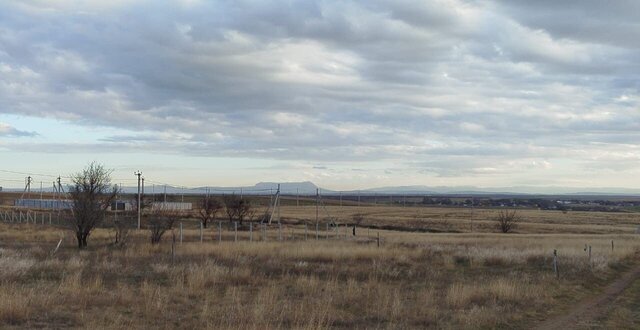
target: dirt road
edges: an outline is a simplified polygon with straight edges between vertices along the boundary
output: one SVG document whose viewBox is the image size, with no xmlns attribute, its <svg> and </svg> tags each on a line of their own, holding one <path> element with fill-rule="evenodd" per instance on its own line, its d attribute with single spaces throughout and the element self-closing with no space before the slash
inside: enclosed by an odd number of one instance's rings
<svg viewBox="0 0 640 330">
<path fill-rule="evenodd" d="M 636 267 L 619 278 L 611 284 L 599 295 L 584 300 L 566 314 L 550 319 L 539 325 L 536 329 L 542 330 L 553 329 L 580 329 L 589 328 L 590 322 L 596 319 L 600 316 L 604 315 L 607 311 L 611 302 L 615 300 L 619 295 L 635 281 L 640 279 L 640 265 Z"/>
</svg>

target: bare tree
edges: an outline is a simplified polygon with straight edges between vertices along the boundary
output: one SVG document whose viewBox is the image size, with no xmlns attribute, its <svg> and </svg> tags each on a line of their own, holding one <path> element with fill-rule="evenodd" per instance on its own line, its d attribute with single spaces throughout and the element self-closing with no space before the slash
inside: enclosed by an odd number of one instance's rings
<svg viewBox="0 0 640 330">
<path fill-rule="evenodd" d="M 150 232 L 151 236 L 151 243 L 156 244 L 160 242 L 164 234 L 168 231 L 172 229 L 174 225 L 180 218 L 180 213 L 176 210 L 172 210 L 161 207 L 152 208 L 150 212 L 145 215 L 148 219 L 148 228 Z"/>
<path fill-rule="evenodd" d="M 225 208 L 225 210 L 230 222 L 233 222 L 234 220 L 238 221 L 241 226 L 244 219 L 253 218 L 254 213 L 252 209 L 252 205 L 248 199 L 240 198 L 234 194 L 223 196 L 223 200 Z"/>
<path fill-rule="evenodd" d="M 359 225 L 364 221 L 364 214 L 360 213 L 355 213 L 357 214 L 353 214 L 352 219 L 354 223 L 354 224 Z"/>
<path fill-rule="evenodd" d="M 498 229 L 503 233 L 508 233 L 512 231 L 520 220 L 520 218 L 516 211 L 517 210 L 508 211 L 510 210 L 502 210 L 496 219 Z"/>
<path fill-rule="evenodd" d="M 216 215 L 223 207 L 223 206 L 219 199 L 209 196 L 205 196 L 200 203 L 199 215 L 200 220 L 204 228 L 208 228 L 207 227 L 208 222 L 214 219 Z"/>
<path fill-rule="evenodd" d="M 117 193 L 117 187 L 111 185 L 111 170 L 107 170 L 100 164 L 92 162 L 81 171 L 71 176 L 72 186 L 69 191 L 70 198 L 73 202 L 72 209 L 72 228 L 75 232 L 79 249 L 87 247 L 87 238 L 93 229 L 104 221 L 109 207 L 116 197 Z"/>
<path fill-rule="evenodd" d="M 111 226 L 115 232 L 115 239 L 114 246 L 122 246 L 126 245 L 129 237 L 129 233 L 135 220 L 136 215 L 131 212 L 124 212 L 119 215 L 115 215 L 112 217 Z"/>
<path fill-rule="evenodd" d="M 145 194 L 141 194 L 140 203 L 141 207 L 141 211 L 143 212 L 148 209 L 150 209 L 153 205 L 153 199 L 149 197 Z M 132 197 L 134 197 L 131 201 L 132 209 L 137 211 L 138 207 L 138 203 L 137 194 L 136 194 Z"/>
</svg>

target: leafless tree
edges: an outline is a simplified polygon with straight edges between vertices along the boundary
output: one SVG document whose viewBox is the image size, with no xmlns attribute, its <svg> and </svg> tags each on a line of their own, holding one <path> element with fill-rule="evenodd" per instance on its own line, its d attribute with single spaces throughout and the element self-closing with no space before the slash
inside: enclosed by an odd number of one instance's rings
<svg viewBox="0 0 640 330">
<path fill-rule="evenodd" d="M 496 219 L 498 229 L 503 233 L 508 233 L 512 231 L 520 220 L 520 218 L 516 211 L 517 210 L 508 211 L 510 210 L 502 210 Z"/>
<path fill-rule="evenodd" d="M 352 219 L 354 223 L 354 224 L 359 225 L 363 222 L 364 218 L 364 214 L 360 213 L 355 213 L 357 214 L 353 214 Z"/>
<path fill-rule="evenodd" d="M 201 200 L 200 205 L 199 214 L 200 220 L 204 228 L 208 228 L 207 227 L 208 222 L 214 219 L 216 215 L 223 207 L 223 206 L 219 199 L 210 196 L 206 196 Z"/>
<path fill-rule="evenodd" d="M 145 194 L 141 194 L 140 202 L 141 206 L 141 211 L 143 212 L 146 210 L 151 208 L 153 204 L 153 199 L 149 197 Z M 138 203 L 137 192 L 133 197 L 131 201 L 132 209 L 137 211 L 138 207 Z"/>
<path fill-rule="evenodd" d="M 148 225 L 147 226 L 150 232 L 151 236 L 151 243 L 156 244 L 160 242 L 163 236 L 166 232 L 171 230 L 176 222 L 180 219 L 180 213 L 176 210 L 172 210 L 161 207 L 153 208 L 144 216 L 148 219 L 147 221 Z"/>
<path fill-rule="evenodd" d="M 107 214 L 107 210 L 115 199 L 118 191 L 116 186 L 111 186 L 111 170 L 107 170 L 100 164 L 92 162 L 80 172 L 76 173 L 71 176 L 72 186 L 68 192 L 73 203 L 72 208 L 72 228 L 75 232 L 79 249 L 87 247 L 87 238 L 95 227 L 101 224 L 104 220 Z"/>
<path fill-rule="evenodd" d="M 249 199 L 239 197 L 235 194 L 223 196 L 223 201 L 225 208 L 225 210 L 230 222 L 237 221 L 242 225 L 243 220 L 251 218 L 255 215 L 251 204 Z"/>
<path fill-rule="evenodd" d="M 132 225 L 135 220 L 135 214 L 131 212 L 124 212 L 117 215 L 112 216 L 111 226 L 115 232 L 115 239 L 114 246 L 123 246 L 127 243 L 129 236 L 130 229 L 133 229 Z"/>
</svg>

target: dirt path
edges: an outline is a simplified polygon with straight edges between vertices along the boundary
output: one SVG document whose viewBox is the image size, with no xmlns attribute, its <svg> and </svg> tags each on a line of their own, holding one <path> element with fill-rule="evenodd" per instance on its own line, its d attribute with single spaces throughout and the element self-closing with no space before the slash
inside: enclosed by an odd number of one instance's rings
<svg viewBox="0 0 640 330">
<path fill-rule="evenodd" d="M 626 273 L 611 284 L 600 294 L 594 297 L 588 298 L 582 301 L 574 308 L 565 314 L 546 321 L 535 328 L 541 330 L 552 329 L 579 329 L 588 328 L 589 323 L 605 313 L 609 307 L 609 304 L 616 298 L 628 287 L 635 281 L 640 279 L 640 266 L 638 266 Z"/>
</svg>

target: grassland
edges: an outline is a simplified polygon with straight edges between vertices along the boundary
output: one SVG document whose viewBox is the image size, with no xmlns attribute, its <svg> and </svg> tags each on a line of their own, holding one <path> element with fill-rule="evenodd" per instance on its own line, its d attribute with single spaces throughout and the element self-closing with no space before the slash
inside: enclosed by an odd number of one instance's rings
<svg viewBox="0 0 640 330">
<path fill-rule="evenodd" d="M 88 250 L 78 251 L 70 233 L 54 227 L 29 224 L 0 224 L 0 327 L 5 328 L 288 328 L 434 328 L 457 329 L 494 328 L 525 328 L 569 309 L 578 300 L 596 293 L 620 273 L 639 261 L 640 238 L 633 233 L 639 221 L 635 214 L 521 211 L 523 221 L 514 234 L 497 234 L 492 219 L 498 211 L 401 207 L 328 207 L 328 213 L 341 224 L 352 224 L 355 214 L 364 214 L 356 237 L 342 226 L 338 232 L 320 225 L 319 240 L 315 239 L 315 207 L 290 207 L 282 209 L 282 241 L 278 241 L 277 226 L 270 227 L 267 240 L 263 242 L 259 229 L 255 227 L 251 243 L 247 226 L 242 227 L 235 242 L 235 233 L 223 225 L 223 242 L 217 242 L 217 224 L 206 230 L 201 244 L 199 230 L 189 221 L 185 221 L 183 243 L 176 242 L 175 256 L 171 252 L 171 239 L 167 236 L 159 246 L 150 246 L 147 232 L 134 232 L 126 247 L 113 246 L 113 231 L 99 228 L 90 236 Z M 634 297 L 629 297 L 598 322 L 611 325 L 634 323 Z M 558 250 L 560 265 L 560 280 L 552 271 L 552 252 Z M 64 243 L 57 253 L 50 255 L 61 237 Z M 584 245 L 592 246 L 592 258 L 590 263 Z M 308 223 L 305 239 L 304 223 Z"/>
</svg>

